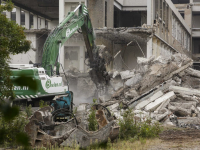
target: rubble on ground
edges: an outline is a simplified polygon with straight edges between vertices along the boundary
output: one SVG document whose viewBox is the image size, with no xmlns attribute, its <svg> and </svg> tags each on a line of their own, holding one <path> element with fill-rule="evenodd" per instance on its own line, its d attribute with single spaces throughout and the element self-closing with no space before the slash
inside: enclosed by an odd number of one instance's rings
<svg viewBox="0 0 200 150">
<path fill-rule="evenodd" d="M 50 148 L 53 146 L 67 146 L 74 147 L 78 146 L 81 148 L 85 148 L 90 145 L 105 142 L 109 139 L 113 140 L 117 138 L 119 134 L 119 127 L 116 123 L 116 121 L 107 108 L 99 104 L 92 105 L 86 104 L 80 104 L 77 109 L 76 115 L 74 115 L 70 111 L 64 110 L 67 113 L 73 116 L 66 122 L 54 122 L 53 114 L 51 113 L 55 108 L 51 106 L 48 106 L 41 108 L 33 113 L 33 114 L 29 119 L 29 123 L 25 127 L 25 132 L 29 135 L 30 139 L 30 143 L 32 147 L 36 147 L 38 148 L 43 147 Z M 89 125 L 88 118 L 91 109 L 95 110 L 95 115 L 98 125 L 98 131 L 89 131 Z M 112 110 L 115 108 L 114 106 Z"/>
<path fill-rule="evenodd" d="M 33 147 L 42 145 L 48 147 L 47 143 L 51 143 L 51 145 L 73 146 L 74 140 L 80 147 L 84 148 L 88 146 L 92 143 L 98 142 L 98 143 L 107 141 L 108 137 L 112 139 L 117 138 L 119 131 L 119 127 L 117 124 L 119 120 L 123 120 L 123 114 L 126 110 L 131 109 L 137 119 L 144 121 L 150 118 L 154 122 L 159 122 L 166 126 L 174 126 L 188 128 L 200 129 L 200 85 L 198 81 L 200 81 L 200 71 L 192 69 L 193 61 L 185 55 L 178 53 L 171 56 L 163 56 L 146 58 L 138 57 L 137 62 L 139 66 L 138 69 L 121 71 L 114 71 L 110 73 L 111 79 L 106 94 L 99 97 L 99 104 L 95 105 L 91 108 L 91 105 L 85 103 L 79 104 L 75 117 L 65 123 L 56 123 L 51 121 L 49 115 L 45 116 L 44 114 L 49 114 L 51 107 L 44 109 L 40 109 L 39 111 L 35 112 L 26 128 L 26 132 L 31 136 L 31 144 Z M 91 133 L 88 129 L 88 116 L 91 109 L 96 110 L 96 118 L 99 126 L 99 130 Z M 81 79 L 81 83 L 91 84 L 90 81 L 85 78 Z M 93 94 L 95 89 L 89 89 Z M 85 84 L 81 84 L 82 88 Z"/>
<path fill-rule="evenodd" d="M 112 76 L 110 83 L 110 87 L 115 91 L 110 99 L 101 104 L 105 106 L 115 115 L 117 119 L 123 119 L 123 111 L 129 109 L 133 109 L 134 114 L 142 120 L 145 118 L 150 118 L 153 120 L 158 121 L 167 126 L 190 127 L 198 129 L 200 128 L 200 89 L 200 71 L 196 70 L 192 68 L 193 62 L 190 58 L 183 54 L 178 53 L 171 56 L 163 56 L 146 58 L 138 57 L 137 62 L 139 66 L 137 70 L 126 70 L 121 72 L 113 71 Z"/>
</svg>

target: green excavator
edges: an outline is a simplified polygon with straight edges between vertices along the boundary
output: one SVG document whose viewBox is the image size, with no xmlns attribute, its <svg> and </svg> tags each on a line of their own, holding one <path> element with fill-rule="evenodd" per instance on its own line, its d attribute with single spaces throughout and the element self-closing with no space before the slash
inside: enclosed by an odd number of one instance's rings
<svg viewBox="0 0 200 150">
<path fill-rule="evenodd" d="M 11 79 L 14 85 L 13 89 L 16 96 L 16 100 L 24 100 L 33 101 L 36 99 L 43 99 L 46 97 L 66 94 L 67 91 L 69 91 L 69 85 L 64 85 L 62 78 L 60 75 L 59 70 L 64 68 L 58 61 L 59 59 L 59 52 L 63 44 L 77 31 L 82 30 L 82 35 L 83 35 L 89 58 L 89 65 L 91 69 L 89 73 L 92 79 L 98 88 L 106 85 L 108 79 L 105 65 L 105 61 L 99 54 L 99 47 L 95 43 L 95 38 L 93 29 L 91 21 L 86 7 L 84 4 L 80 4 L 74 11 L 68 13 L 68 14 L 62 22 L 49 34 L 43 47 L 43 54 L 41 67 L 35 67 L 34 64 L 10 64 L 10 68 L 12 73 Z M 22 76 L 27 77 L 37 83 L 37 87 L 35 89 L 31 88 L 25 84 L 23 87 L 21 82 L 20 85 L 17 79 Z M 30 81 L 24 80 L 25 83 Z M 54 67 L 56 67 L 56 71 L 54 71 Z M 76 13 L 79 9 L 78 15 Z"/>
</svg>

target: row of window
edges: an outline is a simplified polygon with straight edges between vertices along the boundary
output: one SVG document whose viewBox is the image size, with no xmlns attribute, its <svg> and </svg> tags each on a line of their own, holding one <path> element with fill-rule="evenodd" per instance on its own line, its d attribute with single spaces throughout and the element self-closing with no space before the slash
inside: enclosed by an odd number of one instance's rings
<svg viewBox="0 0 200 150">
<path fill-rule="evenodd" d="M 25 12 L 23 11 L 21 11 L 21 25 L 24 26 L 25 24 Z M 14 10 L 12 13 L 11 11 L 11 16 L 8 17 L 12 19 L 11 20 L 15 21 L 16 23 L 16 13 Z M 33 14 L 30 14 L 30 18 L 29 23 L 30 21 L 30 27 L 28 28 L 33 28 L 33 22 L 34 22 L 33 18 Z M 47 28 L 48 27 L 48 23 L 46 19 L 45 21 L 45 27 Z M 41 18 L 38 18 L 38 24 L 41 25 Z M 6 15 L 6 12 L 2 12 L 2 14 Z"/>
</svg>

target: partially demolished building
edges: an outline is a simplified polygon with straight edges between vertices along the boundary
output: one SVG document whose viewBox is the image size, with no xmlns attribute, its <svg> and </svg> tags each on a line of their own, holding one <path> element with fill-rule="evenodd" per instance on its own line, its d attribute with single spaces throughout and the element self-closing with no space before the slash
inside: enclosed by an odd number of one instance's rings
<svg viewBox="0 0 200 150">
<path fill-rule="evenodd" d="M 117 57 L 110 67 L 123 70 L 129 67 L 132 69 L 136 66 L 136 57 L 141 56 L 149 57 L 153 55 L 157 56 L 162 55 L 169 55 L 177 51 L 186 54 L 191 57 L 192 55 L 192 51 L 191 32 L 190 27 L 182 17 L 171 0 L 149 0 L 151 1 L 143 0 L 139 1 L 133 0 L 86 0 L 82 0 L 81 2 L 87 5 L 91 18 L 93 26 L 97 33 L 96 38 L 97 44 L 103 44 L 107 46 L 113 56 L 120 50 L 122 50 L 122 58 Z M 32 41 L 32 49 L 29 53 L 29 60 L 35 63 L 40 63 L 42 55 L 42 46 L 47 36 L 49 31 L 43 29 L 51 29 L 56 26 L 66 16 L 68 12 L 74 10 L 80 1 L 80 0 L 61 0 L 57 3 L 50 0 L 48 4 L 42 1 L 40 2 L 32 2 L 33 6 L 29 6 L 28 3 L 17 0 L 12 0 L 17 7 L 11 12 L 6 12 L 7 16 L 15 20 L 19 24 L 24 25 L 27 29 L 27 38 Z M 66 42 L 62 48 L 61 56 L 61 62 L 64 66 L 65 70 L 69 70 L 72 67 L 77 69 L 81 72 L 87 72 L 87 67 L 84 62 L 85 58 L 87 58 L 86 54 L 85 45 L 81 34 L 76 33 L 70 40 Z M 29 63 L 28 59 L 23 61 L 24 58 L 14 56 L 11 62 L 14 63 Z M 45 11 L 40 9 L 45 8 Z M 49 10 L 49 13 L 44 14 Z"/>
<path fill-rule="evenodd" d="M 178 0 L 110 0 L 63 0 L 55 1 L 51 0 L 45 1 L 34 1 L 12 0 L 16 7 L 12 12 L 5 12 L 8 18 L 10 18 L 26 28 L 27 39 L 32 40 L 32 47 L 30 51 L 25 54 L 22 54 L 11 56 L 11 63 L 29 63 L 30 61 L 34 63 L 41 63 L 42 55 L 42 47 L 50 31 L 62 21 L 69 11 L 73 11 L 80 2 L 85 4 L 88 9 L 96 35 L 96 45 L 105 45 L 109 51 L 109 55 L 113 57 L 111 63 L 107 65 L 107 70 L 116 70 L 120 71 L 138 69 L 137 57 L 144 57 L 149 58 L 152 56 L 169 56 L 178 52 L 186 54 L 189 57 L 195 59 L 194 63 L 198 63 L 198 37 L 199 33 L 198 29 L 199 25 L 197 20 L 199 11 L 199 7 L 198 0 L 192 0 L 185 2 L 186 4 L 179 4 Z M 72 90 L 76 90 L 81 95 L 86 93 L 88 89 L 84 90 L 85 84 L 91 89 L 95 89 L 95 85 L 91 81 L 88 74 L 87 57 L 86 49 L 82 34 L 76 33 L 61 47 L 60 61 L 63 65 L 66 72 L 72 72 L 72 78 L 71 87 Z M 95 90 L 92 90 L 90 95 L 86 97 L 93 97 Z M 197 54 L 195 58 L 193 54 Z M 79 75 L 74 75 L 75 72 Z"/>
</svg>

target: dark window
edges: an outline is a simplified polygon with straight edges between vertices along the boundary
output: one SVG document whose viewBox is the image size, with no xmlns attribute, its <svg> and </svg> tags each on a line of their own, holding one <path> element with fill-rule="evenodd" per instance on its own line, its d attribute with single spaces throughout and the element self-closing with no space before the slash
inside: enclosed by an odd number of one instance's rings
<svg viewBox="0 0 200 150">
<path fill-rule="evenodd" d="M 25 25 L 25 12 L 23 11 L 21 11 L 21 25 Z"/>
<path fill-rule="evenodd" d="M 116 28 L 120 27 L 120 10 L 116 7 L 114 5 L 114 28 Z"/>
<path fill-rule="evenodd" d="M 32 25 L 33 27 L 33 16 L 34 15 L 30 14 L 30 29 L 31 27 Z"/>
<path fill-rule="evenodd" d="M 49 21 L 45 20 L 45 28 L 48 28 L 48 22 Z"/>
<path fill-rule="evenodd" d="M 107 27 L 107 1 L 105 1 L 105 27 Z"/>
<path fill-rule="evenodd" d="M 185 4 L 190 3 L 190 0 L 173 0 L 171 1 L 175 4 Z"/>
<path fill-rule="evenodd" d="M 200 70 L 200 63 L 193 63 L 193 68 L 197 70 Z"/>
<path fill-rule="evenodd" d="M 141 14 L 143 12 L 139 11 L 123 11 L 119 14 L 121 14 L 120 25 L 120 27 L 141 27 L 141 17 L 142 19 Z M 144 13 L 146 13 L 145 11 Z"/>
<path fill-rule="evenodd" d="M 200 0 L 193 0 L 194 3 L 200 3 Z"/>
<path fill-rule="evenodd" d="M 184 19 L 184 12 L 179 12 L 183 19 Z"/>
<path fill-rule="evenodd" d="M 11 20 L 16 21 L 16 12 L 11 12 Z"/>
<path fill-rule="evenodd" d="M 194 38 L 192 39 L 193 43 L 193 54 L 200 54 L 200 38 Z"/>
</svg>

